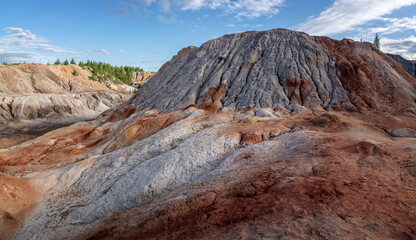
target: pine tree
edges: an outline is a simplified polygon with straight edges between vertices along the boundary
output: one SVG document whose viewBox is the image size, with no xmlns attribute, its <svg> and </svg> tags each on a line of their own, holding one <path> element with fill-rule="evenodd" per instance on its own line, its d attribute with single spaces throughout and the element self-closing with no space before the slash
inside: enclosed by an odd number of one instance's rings
<svg viewBox="0 0 416 240">
<path fill-rule="evenodd" d="M 64 65 L 68 65 L 69 63 L 67 59 L 64 61 Z"/>
<path fill-rule="evenodd" d="M 376 49 L 380 49 L 380 39 L 377 33 L 374 40 L 374 45 L 378 48 Z"/>
<path fill-rule="evenodd" d="M 60 65 L 61 63 L 59 59 L 59 57 L 55 62 L 54 64 L 56 65 Z"/>
<path fill-rule="evenodd" d="M 78 65 L 82 68 L 84 67 L 84 64 L 81 60 Z"/>
<path fill-rule="evenodd" d="M 76 66 L 76 64 L 73 58 L 72 58 L 70 62 L 70 64 L 75 64 Z"/>
</svg>

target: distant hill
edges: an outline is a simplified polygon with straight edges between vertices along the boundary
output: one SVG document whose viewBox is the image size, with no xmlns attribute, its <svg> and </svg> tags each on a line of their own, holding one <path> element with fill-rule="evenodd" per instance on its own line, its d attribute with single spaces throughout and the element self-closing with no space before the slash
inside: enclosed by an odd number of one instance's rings
<svg viewBox="0 0 416 240">
<path fill-rule="evenodd" d="M 400 63 L 406 71 L 414 77 L 416 78 L 416 60 L 408 60 L 399 55 L 390 54 L 386 54 L 395 60 L 396 61 Z"/>
</svg>

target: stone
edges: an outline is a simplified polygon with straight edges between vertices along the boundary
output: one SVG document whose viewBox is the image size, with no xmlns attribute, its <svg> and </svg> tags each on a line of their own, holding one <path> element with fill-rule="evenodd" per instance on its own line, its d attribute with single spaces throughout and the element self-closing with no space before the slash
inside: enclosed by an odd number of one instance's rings
<svg viewBox="0 0 416 240">
<path fill-rule="evenodd" d="M 391 132 L 391 135 L 395 137 L 407 137 L 416 138 L 416 129 L 404 128 L 400 128 L 402 129 L 396 129 Z"/>
<path fill-rule="evenodd" d="M 261 109 L 258 109 L 255 113 L 256 116 L 261 117 L 270 117 L 268 118 L 276 117 L 274 114 L 267 109 L 263 108 L 259 108 Z"/>
</svg>

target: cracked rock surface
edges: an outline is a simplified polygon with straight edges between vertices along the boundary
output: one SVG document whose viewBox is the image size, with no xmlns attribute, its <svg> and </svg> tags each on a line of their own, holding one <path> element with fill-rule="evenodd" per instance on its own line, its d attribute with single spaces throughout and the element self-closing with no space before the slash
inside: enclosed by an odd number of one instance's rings
<svg viewBox="0 0 416 240">
<path fill-rule="evenodd" d="M 400 65 L 368 43 L 361 43 L 350 40 L 337 41 L 324 37 L 313 37 L 304 33 L 280 29 L 258 32 L 254 31 L 228 35 L 206 42 L 199 48 L 189 47 L 182 50 L 161 68 L 159 72 L 139 91 L 140 95 L 134 102 L 141 109 L 157 109 L 166 111 L 194 104 L 200 106 L 214 102 L 224 107 L 240 110 L 249 107 L 265 108 L 265 107 L 286 109 L 292 111 L 304 106 L 314 110 L 324 109 L 328 110 L 332 108 L 357 111 L 370 108 L 383 110 L 402 109 L 415 106 L 416 92 L 415 93 L 416 80 L 406 73 Z M 221 90 L 214 99 L 214 94 Z"/>
</svg>

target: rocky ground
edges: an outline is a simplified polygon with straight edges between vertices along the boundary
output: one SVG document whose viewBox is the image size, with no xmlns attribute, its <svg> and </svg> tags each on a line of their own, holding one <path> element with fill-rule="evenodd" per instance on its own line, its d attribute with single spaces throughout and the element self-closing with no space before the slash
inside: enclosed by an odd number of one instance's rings
<svg viewBox="0 0 416 240">
<path fill-rule="evenodd" d="M 373 47 L 349 40 L 337 41 L 279 29 L 263 32 L 253 32 L 230 35 L 206 43 L 199 48 L 191 47 L 183 50 L 169 62 L 136 94 L 122 105 L 106 111 L 93 120 L 81 122 L 49 132 L 37 138 L 0 150 L 0 197 L 0 233 L 2 238 L 29 239 L 416 239 L 416 81 L 396 62 Z"/>
</svg>

